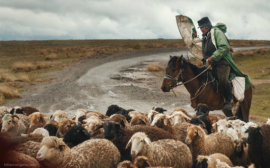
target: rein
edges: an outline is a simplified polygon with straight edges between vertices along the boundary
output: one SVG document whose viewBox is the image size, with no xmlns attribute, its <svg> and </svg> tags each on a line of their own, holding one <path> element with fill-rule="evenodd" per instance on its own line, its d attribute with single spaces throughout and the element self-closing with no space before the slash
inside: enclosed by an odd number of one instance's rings
<svg viewBox="0 0 270 168">
<path fill-rule="evenodd" d="M 209 69 L 211 65 L 209 65 L 206 69 L 202 71 L 202 72 L 191 79 L 187 81 L 183 82 L 179 84 L 178 85 L 178 81 L 179 75 L 181 75 L 184 69 L 182 69 L 180 68 L 179 72 L 176 76 L 175 78 L 171 77 L 171 76 L 166 74 L 164 77 L 166 79 L 172 80 L 174 82 L 173 85 L 172 90 L 175 96 L 176 97 L 177 97 L 174 91 L 173 90 L 174 87 L 180 86 L 190 82 L 197 78 L 204 73 Z M 196 91 L 195 95 L 196 96 L 190 99 L 191 100 L 192 100 L 199 96 L 209 83 L 213 82 L 215 80 L 208 82 L 208 73 L 207 75 L 207 79 L 205 83 Z M 204 85 L 204 87 L 199 93 L 199 91 Z"/>
</svg>

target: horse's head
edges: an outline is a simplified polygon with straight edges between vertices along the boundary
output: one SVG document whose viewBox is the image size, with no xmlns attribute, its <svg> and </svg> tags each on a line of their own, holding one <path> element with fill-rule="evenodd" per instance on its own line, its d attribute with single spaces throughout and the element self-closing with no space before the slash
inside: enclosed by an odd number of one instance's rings
<svg viewBox="0 0 270 168">
<path fill-rule="evenodd" d="M 178 82 L 181 81 L 182 72 L 184 67 L 184 60 L 183 55 L 179 57 L 175 56 L 170 56 L 170 59 L 167 66 L 166 71 L 166 76 L 165 74 L 164 79 L 161 88 L 163 92 L 169 92 L 172 88 L 176 87 Z"/>
</svg>

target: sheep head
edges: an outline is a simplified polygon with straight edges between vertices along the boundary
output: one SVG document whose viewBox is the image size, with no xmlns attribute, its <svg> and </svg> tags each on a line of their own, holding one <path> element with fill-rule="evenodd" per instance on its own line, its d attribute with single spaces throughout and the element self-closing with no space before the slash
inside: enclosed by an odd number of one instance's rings
<svg viewBox="0 0 270 168">
<path fill-rule="evenodd" d="M 164 125 L 168 125 L 169 124 L 169 120 L 165 114 L 159 114 L 155 115 L 154 119 L 151 124 L 152 128 L 153 126 L 162 127 Z"/>
<path fill-rule="evenodd" d="M 143 115 L 134 115 L 131 120 L 130 123 L 131 126 L 136 125 L 147 125 L 149 123 L 145 116 Z"/>
<path fill-rule="evenodd" d="M 87 119 L 83 121 L 86 123 L 85 128 L 88 132 L 91 135 L 89 136 L 93 136 L 99 134 L 103 132 L 103 129 L 95 130 L 99 127 L 98 126 L 102 124 L 102 122 L 99 118 L 95 116 L 92 116 Z"/>
<path fill-rule="evenodd" d="M 248 132 L 248 136 L 247 141 L 248 144 L 251 144 L 258 138 L 262 139 L 263 135 L 264 137 L 261 127 L 249 127 L 246 132 Z"/>
<path fill-rule="evenodd" d="M 44 117 L 46 117 L 46 115 L 40 112 L 34 112 L 36 113 L 32 113 L 32 114 L 28 116 L 28 118 L 30 121 L 30 128 L 34 125 L 40 125 L 38 124 L 44 125 L 45 123 L 44 124 L 45 120 Z"/>
<path fill-rule="evenodd" d="M 120 123 L 112 121 L 106 120 L 108 121 L 104 121 L 101 125 L 98 126 L 96 130 L 101 129 L 99 128 L 104 128 L 104 134 L 105 138 L 111 140 L 116 137 L 116 136 L 121 129 L 122 129 Z"/>
<path fill-rule="evenodd" d="M 2 119 L 2 127 L 1 132 L 10 132 L 15 126 L 16 125 L 18 124 L 19 118 L 17 115 L 6 114 Z"/>
<path fill-rule="evenodd" d="M 212 127 L 216 127 L 215 126 L 217 127 L 217 131 L 220 132 L 226 133 L 228 129 L 228 128 L 233 127 L 231 123 L 229 123 L 226 119 L 222 119 L 217 122 L 213 124 L 212 123 Z"/>
<path fill-rule="evenodd" d="M 198 107 L 195 109 L 197 112 L 196 114 L 197 116 L 205 114 L 209 114 L 209 109 L 207 105 L 205 104 L 200 103 L 196 106 Z"/>
<path fill-rule="evenodd" d="M 40 145 L 41 147 L 37 154 L 36 158 L 38 161 L 49 160 L 58 160 L 54 158 L 57 158 L 64 155 L 61 154 L 67 151 L 70 151 L 70 148 L 60 139 L 59 139 L 56 137 L 48 136 L 50 137 L 44 137 Z"/>
<path fill-rule="evenodd" d="M 134 134 L 131 138 L 127 144 L 126 149 L 130 147 L 128 146 L 131 146 L 131 155 L 133 162 L 136 157 L 136 156 L 145 155 L 147 151 L 148 147 L 146 146 L 150 146 L 151 142 L 151 140 L 149 139 L 145 133 L 141 132 L 138 132 Z"/>
<path fill-rule="evenodd" d="M 236 153 L 240 153 L 243 152 L 244 148 L 245 146 L 246 148 L 246 140 L 244 139 L 238 139 L 234 141 L 234 144 Z"/>
<path fill-rule="evenodd" d="M 204 134 L 204 131 L 202 130 L 203 129 L 197 126 L 190 126 L 189 128 L 188 126 L 187 132 L 187 136 L 185 142 L 186 144 L 190 144 L 197 138 L 203 138 Z"/>
<path fill-rule="evenodd" d="M 73 120 L 67 119 L 63 120 L 59 123 L 59 125 L 56 135 L 57 137 L 62 138 L 67 131 L 69 129 L 74 125 L 77 123 Z"/>
<path fill-rule="evenodd" d="M 152 167 L 152 166 L 149 159 L 147 157 L 143 156 L 140 156 L 136 157 L 136 158 L 134 162 L 135 166 L 137 166 L 137 168 L 139 168 Z"/>
</svg>

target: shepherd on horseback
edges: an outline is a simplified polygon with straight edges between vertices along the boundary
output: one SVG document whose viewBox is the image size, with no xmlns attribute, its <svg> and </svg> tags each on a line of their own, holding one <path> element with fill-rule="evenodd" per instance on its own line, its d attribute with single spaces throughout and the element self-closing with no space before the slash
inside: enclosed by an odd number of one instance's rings
<svg viewBox="0 0 270 168">
<path fill-rule="evenodd" d="M 166 71 L 161 88 L 163 92 L 168 92 L 178 86 L 183 85 L 190 94 L 191 107 L 197 108 L 198 104 L 202 103 L 207 105 L 210 111 L 223 109 L 222 110 L 227 117 L 233 116 L 231 100 L 234 104 L 239 101 L 239 106 L 235 114 L 235 117 L 244 121 L 249 122 L 249 114 L 252 98 L 252 89 L 250 79 L 238 69 L 233 60 L 230 51 L 230 46 L 229 41 L 224 33 L 226 33 L 226 25 L 222 23 L 219 23 L 213 26 L 207 16 L 198 21 L 201 30 L 203 34 L 203 38 L 201 39 L 197 37 L 197 32 L 192 20 L 188 17 L 183 15 L 178 15 L 176 18 L 178 27 L 181 35 L 187 47 L 193 56 L 204 62 L 204 64 L 211 64 L 212 68 L 212 71 L 208 71 L 211 65 L 200 68 L 196 66 L 182 56 L 171 56 L 167 66 Z M 232 94 L 232 83 L 233 83 L 234 90 L 233 91 L 234 97 Z M 230 75 L 232 71 L 235 75 L 234 76 Z"/>
<path fill-rule="evenodd" d="M 230 46 L 229 41 L 224 33 L 226 33 L 227 28 L 225 24 L 219 23 L 215 26 L 212 25 L 208 17 L 204 17 L 198 21 L 199 27 L 203 34 L 202 42 L 202 46 L 203 60 L 204 64 L 211 64 L 212 68 L 212 75 L 217 79 L 220 91 L 224 97 L 225 101 L 223 105 L 223 111 L 227 113 L 231 112 L 233 106 L 231 103 L 233 96 L 231 92 L 232 88 L 231 83 L 229 79 L 230 72 L 234 72 L 238 76 L 242 76 L 246 77 L 247 82 L 246 83 L 246 88 L 249 88 L 250 82 L 247 76 L 241 73 L 241 72 L 237 67 L 232 59 L 232 56 L 230 52 Z"/>
</svg>

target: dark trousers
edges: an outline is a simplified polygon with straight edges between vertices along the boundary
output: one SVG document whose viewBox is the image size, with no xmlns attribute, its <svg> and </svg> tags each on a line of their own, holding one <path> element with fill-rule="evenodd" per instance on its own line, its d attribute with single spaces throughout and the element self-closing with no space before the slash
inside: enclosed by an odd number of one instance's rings
<svg viewBox="0 0 270 168">
<path fill-rule="evenodd" d="M 219 88 L 224 97 L 227 102 L 230 102 L 232 98 L 231 87 L 230 81 L 229 80 L 229 76 L 231 69 L 230 65 L 222 64 L 215 66 L 216 70 L 216 71 L 218 78 L 218 82 Z"/>
</svg>

